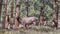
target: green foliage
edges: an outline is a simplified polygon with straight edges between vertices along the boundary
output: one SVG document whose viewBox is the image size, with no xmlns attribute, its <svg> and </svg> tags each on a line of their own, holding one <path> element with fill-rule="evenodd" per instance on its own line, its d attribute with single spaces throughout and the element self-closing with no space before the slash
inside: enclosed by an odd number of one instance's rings
<svg viewBox="0 0 60 34">
<path fill-rule="evenodd" d="M 50 6 L 46 5 L 45 8 L 45 18 L 47 18 L 51 19 L 53 12 Z"/>
<path fill-rule="evenodd" d="M 5 30 L 4 29 L 0 29 L 0 34 L 6 33 L 5 32 Z"/>
<path fill-rule="evenodd" d="M 46 26 L 32 26 L 32 28 L 30 29 L 38 31 L 47 32 L 53 31 L 54 30 L 50 27 Z"/>
<path fill-rule="evenodd" d="M 34 13 L 38 16 L 35 17 L 39 17 L 40 13 L 40 7 L 42 3 L 41 4 L 40 0 L 29 0 L 29 15 L 33 15 Z M 47 0 L 45 1 L 44 2 L 44 6 L 45 4 L 44 10 L 45 18 L 51 19 L 52 17 L 53 12 L 53 8 L 52 3 L 53 5 L 52 0 Z M 25 0 L 21 0 L 21 5 L 20 9 L 21 13 L 21 17 L 24 17 L 25 13 L 25 3 L 24 5 Z M 10 0 L 8 0 L 8 3 L 7 7 L 8 5 L 7 10 L 8 15 L 9 14 L 10 8 Z M 14 0 L 14 13 L 16 9 L 15 10 L 16 6 L 16 0 Z M 60 9 L 59 11 L 60 7 L 60 0 L 58 0 L 58 3 L 59 9 L 58 10 L 60 14 Z M 34 4 L 35 2 L 35 6 L 34 8 Z M 36 8 L 35 10 L 33 9 Z M 2 8 L 3 8 L 3 7 L 2 6 Z"/>
</svg>

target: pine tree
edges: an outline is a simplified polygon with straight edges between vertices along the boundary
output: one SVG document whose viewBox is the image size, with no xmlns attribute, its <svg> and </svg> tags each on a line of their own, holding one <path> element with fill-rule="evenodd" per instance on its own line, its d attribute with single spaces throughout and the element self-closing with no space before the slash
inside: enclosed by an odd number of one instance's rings
<svg viewBox="0 0 60 34">
<path fill-rule="evenodd" d="M 26 15 L 24 16 L 28 17 L 28 5 L 29 7 L 28 1 L 30 0 L 26 0 L 25 3 L 25 11 Z"/>
<path fill-rule="evenodd" d="M 0 0 L 0 18 L 1 16 L 2 8 L 2 4 L 3 0 Z"/>
<path fill-rule="evenodd" d="M 44 25 L 44 0 L 41 0 L 42 6 L 41 4 L 40 11 L 40 25 Z"/>
<path fill-rule="evenodd" d="M 53 0 L 53 21 L 55 24 L 56 29 L 58 26 L 58 0 Z"/>
<path fill-rule="evenodd" d="M 20 10 L 21 0 L 16 0 L 16 13 L 15 24 L 15 29 L 17 29 L 19 25 L 20 21 Z"/>
<path fill-rule="evenodd" d="M 14 5 L 13 0 L 11 0 L 10 5 L 10 9 L 9 20 L 10 27 L 12 28 L 14 21 L 13 17 L 13 13 Z"/>
<path fill-rule="evenodd" d="M 8 0 L 4 0 L 3 3 L 4 1 L 4 7 L 2 13 L 2 28 L 4 29 L 5 28 L 6 16 L 7 6 Z"/>
</svg>

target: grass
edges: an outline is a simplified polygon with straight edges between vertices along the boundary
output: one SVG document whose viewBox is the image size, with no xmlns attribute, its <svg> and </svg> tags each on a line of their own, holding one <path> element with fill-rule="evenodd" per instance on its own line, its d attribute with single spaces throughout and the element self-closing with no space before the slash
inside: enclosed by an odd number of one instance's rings
<svg viewBox="0 0 60 34">
<path fill-rule="evenodd" d="M 47 26 L 31 26 L 31 28 L 30 29 L 26 29 L 22 28 L 24 29 L 20 28 L 19 30 L 0 30 L 0 34 L 3 34 L 1 33 L 6 34 L 60 34 L 60 29 L 57 30 L 49 27 Z"/>
<path fill-rule="evenodd" d="M 50 27 L 46 26 L 32 26 L 32 28 L 30 29 L 37 31 L 43 31 L 41 32 L 45 31 L 43 32 L 49 32 L 54 30 Z"/>
<path fill-rule="evenodd" d="M 5 32 L 5 30 L 4 29 L 0 29 L 0 34 L 6 33 Z"/>
</svg>

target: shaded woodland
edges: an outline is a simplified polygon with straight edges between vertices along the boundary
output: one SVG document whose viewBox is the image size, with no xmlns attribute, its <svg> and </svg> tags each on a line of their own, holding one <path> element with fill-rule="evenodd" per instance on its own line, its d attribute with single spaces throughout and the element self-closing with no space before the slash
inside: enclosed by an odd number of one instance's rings
<svg viewBox="0 0 60 34">
<path fill-rule="evenodd" d="M 58 29 L 59 22 L 60 18 L 60 9 L 59 11 L 60 7 L 60 0 L 0 0 L 0 18 L 1 20 L 0 21 L 2 24 L 1 28 L 4 29 L 11 29 L 18 30 L 20 27 L 22 23 L 24 29 L 24 27 L 27 29 L 29 29 L 29 26 L 31 25 L 38 26 L 36 27 L 41 26 L 39 27 L 43 26 L 47 26 L 50 27 L 54 29 L 54 28 Z"/>
</svg>

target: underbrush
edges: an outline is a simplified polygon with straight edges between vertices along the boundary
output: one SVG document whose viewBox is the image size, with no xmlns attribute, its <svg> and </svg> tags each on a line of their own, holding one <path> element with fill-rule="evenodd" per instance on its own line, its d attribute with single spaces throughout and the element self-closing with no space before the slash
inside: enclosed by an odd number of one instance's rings
<svg viewBox="0 0 60 34">
<path fill-rule="evenodd" d="M 20 28 L 17 30 L 5 30 L 7 31 L 3 30 L 0 30 L 0 34 L 60 34 L 60 30 L 56 30 L 50 27 L 46 26 L 37 26 L 31 25 L 30 29 Z"/>
<path fill-rule="evenodd" d="M 6 33 L 5 32 L 5 30 L 4 29 L 0 29 L 0 34 Z"/>
<path fill-rule="evenodd" d="M 40 31 L 44 32 L 42 31 L 47 32 L 53 31 L 53 28 L 46 26 L 32 26 L 31 30 L 32 29 L 33 30 Z"/>
</svg>

